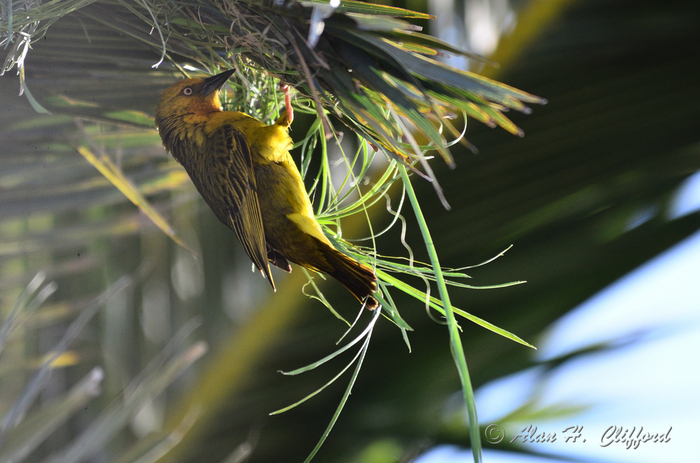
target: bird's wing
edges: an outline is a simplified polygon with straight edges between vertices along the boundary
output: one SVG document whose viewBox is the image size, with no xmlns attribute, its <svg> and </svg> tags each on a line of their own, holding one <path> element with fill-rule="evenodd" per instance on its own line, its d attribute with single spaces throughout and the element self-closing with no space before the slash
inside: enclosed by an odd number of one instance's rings
<svg viewBox="0 0 700 463">
<path fill-rule="evenodd" d="M 229 124 L 220 128 L 212 138 L 209 153 L 209 158 L 212 164 L 209 173 L 220 178 L 212 179 L 212 185 L 217 185 L 223 198 L 226 210 L 222 212 L 228 216 L 228 223 L 234 231 L 247 254 L 264 276 L 268 278 L 274 290 L 275 289 L 268 262 L 268 249 L 265 237 L 250 149 L 246 140 L 242 133 Z"/>
</svg>

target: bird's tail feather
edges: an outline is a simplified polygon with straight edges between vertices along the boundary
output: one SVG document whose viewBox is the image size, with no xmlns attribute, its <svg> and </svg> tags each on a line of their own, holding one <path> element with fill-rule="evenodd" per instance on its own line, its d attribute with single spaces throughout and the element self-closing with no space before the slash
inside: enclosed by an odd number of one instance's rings
<svg viewBox="0 0 700 463">
<path fill-rule="evenodd" d="M 333 270 L 327 273 L 337 280 L 356 297 L 361 301 L 366 297 L 366 307 L 371 310 L 375 309 L 378 305 L 377 301 L 371 295 L 377 290 L 376 277 L 374 272 L 371 268 L 332 248 L 328 247 L 324 252 L 324 256 Z"/>
</svg>

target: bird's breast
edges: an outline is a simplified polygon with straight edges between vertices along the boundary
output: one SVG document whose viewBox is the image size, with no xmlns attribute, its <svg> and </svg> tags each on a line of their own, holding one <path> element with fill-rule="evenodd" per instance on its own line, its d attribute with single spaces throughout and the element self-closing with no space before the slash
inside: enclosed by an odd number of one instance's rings
<svg viewBox="0 0 700 463">
<path fill-rule="evenodd" d="M 265 161 L 278 163 L 291 161 L 289 153 L 293 143 L 288 133 L 287 128 L 277 125 L 272 125 L 261 128 L 261 132 L 258 137 L 255 149 Z"/>
<path fill-rule="evenodd" d="M 214 131 L 225 125 L 230 125 L 240 132 L 246 140 L 253 156 L 253 163 L 264 164 L 270 162 L 278 163 L 287 161 L 289 155 L 288 152 L 292 145 L 292 141 L 288 133 L 287 127 L 275 124 L 269 126 L 258 120 L 246 114 L 232 111 L 225 111 L 211 115 L 205 131 L 209 132 Z"/>
</svg>

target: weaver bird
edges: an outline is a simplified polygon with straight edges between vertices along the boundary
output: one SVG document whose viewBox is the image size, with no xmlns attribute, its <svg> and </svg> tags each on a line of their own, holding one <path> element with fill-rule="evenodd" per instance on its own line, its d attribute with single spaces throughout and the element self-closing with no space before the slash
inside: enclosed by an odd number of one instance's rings
<svg viewBox="0 0 700 463">
<path fill-rule="evenodd" d="M 165 90 L 156 108 L 155 121 L 164 146 L 185 169 L 199 192 L 220 221 L 233 230 L 253 263 L 275 289 L 269 263 L 290 273 L 289 261 L 312 270 L 326 273 L 335 278 L 370 309 L 377 308 L 377 301 L 371 296 L 376 290 L 376 276 L 371 268 L 336 250 L 324 234 L 316 219 L 299 171 L 289 153 L 292 143 L 287 131 L 294 117 L 287 92 L 285 100 L 286 110 L 273 125 L 268 125 L 244 113 L 233 111 L 223 111 L 219 98 L 219 90 L 234 72 L 230 70 L 205 79 L 195 78 L 182 80 Z"/>
</svg>

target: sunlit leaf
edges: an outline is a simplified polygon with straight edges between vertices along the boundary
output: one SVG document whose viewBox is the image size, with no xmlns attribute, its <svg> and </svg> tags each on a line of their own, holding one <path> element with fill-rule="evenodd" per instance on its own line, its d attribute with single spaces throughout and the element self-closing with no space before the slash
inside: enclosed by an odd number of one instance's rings
<svg viewBox="0 0 700 463">
<path fill-rule="evenodd" d="M 197 254 L 192 250 L 178 237 L 173 229 L 159 212 L 155 210 L 131 182 L 126 177 L 120 169 L 106 156 L 97 157 L 86 146 L 79 146 L 77 149 L 84 158 L 99 170 L 101 174 L 111 182 L 116 187 L 135 205 L 146 215 L 150 218 L 152 222 L 175 242 L 182 247 L 193 254 Z"/>
</svg>

